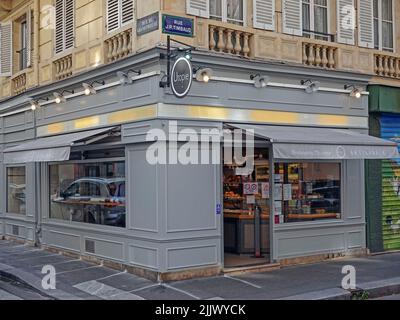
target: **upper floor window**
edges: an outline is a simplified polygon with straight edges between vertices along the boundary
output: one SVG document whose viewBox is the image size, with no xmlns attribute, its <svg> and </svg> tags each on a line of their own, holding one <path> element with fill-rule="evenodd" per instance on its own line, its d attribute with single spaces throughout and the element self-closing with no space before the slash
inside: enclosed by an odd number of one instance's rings
<svg viewBox="0 0 400 320">
<path fill-rule="evenodd" d="M 209 7 L 210 14 L 210 18 L 222 21 L 236 24 L 243 25 L 244 23 L 245 11 L 244 13 L 245 0 L 210 0 L 210 9 Z"/>
<path fill-rule="evenodd" d="M 374 36 L 374 45 L 375 49 L 390 51 L 393 51 L 394 47 L 393 26 L 393 0 L 373 0 L 373 14 Z"/>
<path fill-rule="evenodd" d="M 120 28 L 126 24 L 132 22 L 134 19 L 134 0 L 107 0 L 107 32 L 111 32 Z"/>
<path fill-rule="evenodd" d="M 55 53 L 57 54 L 61 53 L 66 50 L 70 49 L 74 47 L 74 27 L 75 23 L 74 18 L 75 12 L 75 7 L 74 0 L 56 0 L 55 5 Z"/>
<path fill-rule="evenodd" d="M 330 37 L 328 34 L 328 5 L 327 0 L 302 0 L 302 18 L 303 32 L 303 36 L 313 38 L 330 41 Z"/>
</svg>

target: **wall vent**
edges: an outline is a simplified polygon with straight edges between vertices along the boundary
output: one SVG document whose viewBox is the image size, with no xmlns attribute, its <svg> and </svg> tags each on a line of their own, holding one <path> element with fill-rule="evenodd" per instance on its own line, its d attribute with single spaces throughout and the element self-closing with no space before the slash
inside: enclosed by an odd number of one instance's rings
<svg viewBox="0 0 400 320">
<path fill-rule="evenodd" d="M 85 242 L 85 251 L 89 253 L 95 253 L 95 241 L 86 239 Z"/>
</svg>

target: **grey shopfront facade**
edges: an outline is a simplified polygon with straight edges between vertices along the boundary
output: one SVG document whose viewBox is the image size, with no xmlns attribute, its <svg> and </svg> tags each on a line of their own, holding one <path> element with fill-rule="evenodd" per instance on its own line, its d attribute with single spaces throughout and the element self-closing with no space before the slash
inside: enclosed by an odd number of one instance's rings
<svg viewBox="0 0 400 320">
<path fill-rule="evenodd" d="M 47 86 L 41 87 L 0 103 L 3 113 L 0 119 L 1 140 L 0 149 L 0 193 L 2 197 L 0 212 L 0 230 L 2 235 L 85 256 L 92 256 L 128 266 L 143 275 L 167 279 L 171 275 L 190 270 L 192 275 L 209 275 L 221 272 L 224 267 L 224 163 L 201 165 L 166 164 L 151 165 L 146 159 L 146 152 L 152 143 L 145 140 L 150 129 L 168 130 L 170 121 L 176 121 L 178 130 L 189 128 L 198 132 L 202 129 L 221 129 L 231 126 L 253 125 L 262 128 L 312 129 L 333 132 L 337 129 L 368 134 L 368 94 L 356 99 L 342 88 L 347 83 L 365 89 L 369 80 L 367 76 L 336 71 L 318 70 L 296 65 L 284 65 L 204 53 L 193 53 L 193 65 L 212 68 L 214 77 L 209 83 L 194 82 L 188 95 L 181 99 L 175 97 L 169 88 L 161 88 L 159 84 L 165 73 L 166 62 L 160 59 L 161 49 L 157 48 Z M 270 218 L 268 240 L 270 246 L 267 262 L 275 262 L 298 257 L 366 252 L 364 169 L 365 154 L 341 159 L 318 158 L 276 159 L 273 155 L 273 140 L 266 134 L 257 135 L 258 143 L 264 144 L 269 153 L 270 169 L 275 163 L 300 162 L 337 163 L 340 167 L 340 218 L 277 224 Z M 52 164 L 60 177 L 65 173 L 58 168 L 63 165 L 88 164 L 95 162 L 103 163 L 104 170 L 112 170 L 109 180 L 117 181 L 115 171 L 124 172 L 125 185 L 123 193 L 125 213 L 124 225 L 114 226 L 51 217 L 52 179 L 50 169 Z M 27 102 L 29 97 L 40 98 L 62 90 L 80 88 L 83 82 L 89 82 L 103 79 L 107 83 L 94 95 L 74 94 L 61 104 L 49 103 L 32 111 Z M 8 168 L 25 167 L 25 183 L 14 183 L 12 187 L 25 186 L 25 207 L 23 215 L 7 211 L 9 198 Z M 50 145 L 54 136 L 65 142 L 57 146 L 70 152 L 54 162 L 44 159 L 44 146 L 38 148 L 39 140 Z M 132 84 L 118 84 L 117 71 L 126 71 L 130 69 L 141 70 L 141 76 L 135 76 Z M 27 152 L 27 142 L 32 144 L 33 158 L 24 164 L 12 160 L 19 147 Z M 269 75 L 271 85 L 261 89 L 255 87 L 249 77 L 258 73 Z M 300 81 L 308 79 L 321 82 L 320 90 L 309 95 L 299 85 Z M 361 145 L 393 150 L 392 143 L 366 139 Z M 273 186 L 271 182 L 270 202 L 274 204 Z M 123 169 L 118 165 L 107 166 L 108 163 L 124 163 Z M 276 212 L 270 204 L 270 217 Z M 269 181 L 275 181 L 272 169 Z"/>
</svg>

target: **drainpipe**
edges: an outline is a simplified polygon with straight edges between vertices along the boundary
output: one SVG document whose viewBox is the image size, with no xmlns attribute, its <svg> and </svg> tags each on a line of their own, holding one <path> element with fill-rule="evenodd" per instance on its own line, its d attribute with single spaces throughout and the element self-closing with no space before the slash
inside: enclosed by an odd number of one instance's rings
<svg viewBox="0 0 400 320">
<path fill-rule="evenodd" d="M 40 20 L 40 0 L 34 0 L 34 23 L 33 32 L 34 36 L 33 43 L 34 43 L 33 50 L 33 62 L 32 60 L 34 71 L 36 74 L 36 86 L 39 86 L 40 77 L 39 74 L 39 42 Z"/>
</svg>

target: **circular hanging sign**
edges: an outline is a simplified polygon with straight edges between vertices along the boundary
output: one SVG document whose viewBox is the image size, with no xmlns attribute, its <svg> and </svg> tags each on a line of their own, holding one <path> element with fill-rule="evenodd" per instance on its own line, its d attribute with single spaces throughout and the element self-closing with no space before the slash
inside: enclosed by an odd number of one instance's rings
<svg viewBox="0 0 400 320">
<path fill-rule="evenodd" d="M 193 73 L 192 66 L 190 61 L 184 57 L 179 57 L 175 62 L 172 68 L 171 77 L 171 87 L 173 92 L 176 97 L 181 98 L 185 97 L 188 93 L 191 87 L 193 78 Z"/>
</svg>

